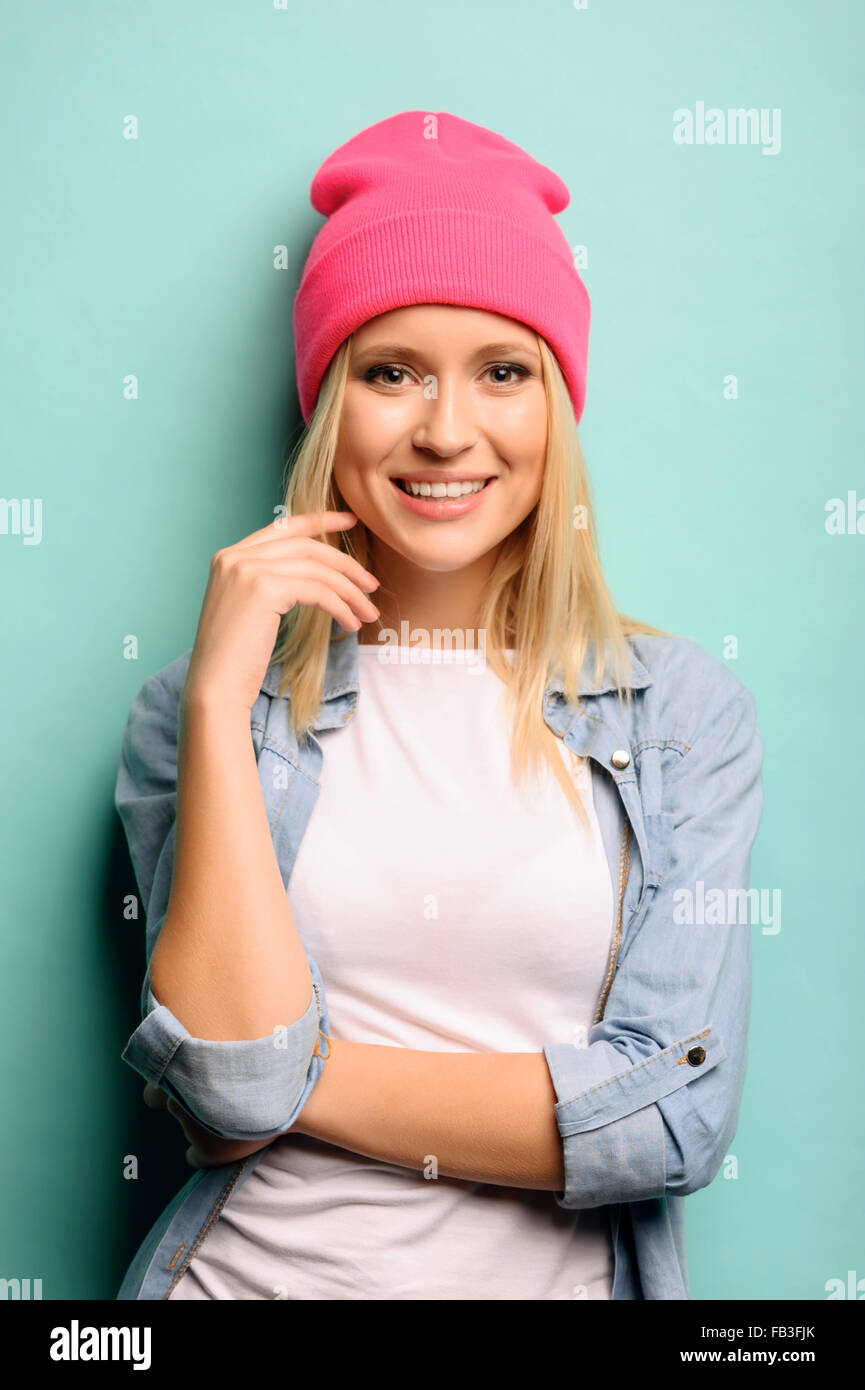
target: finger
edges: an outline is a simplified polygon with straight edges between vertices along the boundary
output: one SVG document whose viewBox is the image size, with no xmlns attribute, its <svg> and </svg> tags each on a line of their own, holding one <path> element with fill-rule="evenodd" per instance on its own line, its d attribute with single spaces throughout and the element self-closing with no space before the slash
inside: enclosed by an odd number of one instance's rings
<svg viewBox="0 0 865 1390">
<path fill-rule="evenodd" d="M 356 523 L 357 517 L 353 512 L 347 511 L 324 510 L 277 518 L 264 527 L 244 537 L 236 543 L 236 547 L 245 548 L 266 540 L 313 536 L 348 529 Z"/>
<path fill-rule="evenodd" d="M 145 1086 L 142 1095 L 144 1102 L 149 1108 L 166 1110 L 168 1098 L 165 1092 L 148 1082 Z"/>
<path fill-rule="evenodd" d="M 185 1109 L 176 1101 L 170 1096 L 167 1101 L 166 1108 L 169 1114 L 175 1119 L 183 1125 L 191 1120 L 191 1117 Z"/>
<path fill-rule="evenodd" d="M 174 1120 L 181 1120 L 181 1123 L 187 1120 L 192 1120 L 192 1116 L 189 1111 L 185 1111 L 184 1107 L 170 1095 L 168 1098 L 168 1104 L 164 1106 L 168 1110 L 168 1115 L 174 1116 Z"/>
<path fill-rule="evenodd" d="M 350 578 L 363 590 L 370 590 L 378 586 L 380 582 L 376 576 L 366 569 L 352 556 L 332 545 L 310 537 L 300 538 L 291 538 L 291 545 L 287 548 L 285 537 L 277 538 L 271 537 L 258 543 L 253 547 L 231 547 L 245 558 L 251 553 L 251 559 L 286 559 L 303 558 L 315 563 L 325 564 Z"/>
<path fill-rule="evenodd" d="M 260 575 L 265 576 L 263 582 L 273 580 L 273 590 L 280 612 L 285 610 L 297 589 L 297 584 L 311 581 L 331 590 L 351 608 L 362 621 L 373 621 L 380 616 L 380 611 L 370 598 L 347 576 L 325 564 L 305 559 L 287 559 L 262 561 L 259 569 L 259 561 L 246 559 L 240 563 L 250 566 L 250 574 L 257 579 Z"/>
<path fill-rule="evenodd" d="M 363 620 L 373 622 L 377 612 L 368 617 L 360 611 L 359 603 L 352 599 L 351 604 L 336 593 L 332 584 L 311 578 L 291 579 L 293 602 L 299 604 L 318 608 L 323 612 L 333 617 L 348 632 L 357 632 Z M 275 606 L 285 605 L 286 599 L 280 597 L 278 588 L 275 592 Z"/>
</svg>

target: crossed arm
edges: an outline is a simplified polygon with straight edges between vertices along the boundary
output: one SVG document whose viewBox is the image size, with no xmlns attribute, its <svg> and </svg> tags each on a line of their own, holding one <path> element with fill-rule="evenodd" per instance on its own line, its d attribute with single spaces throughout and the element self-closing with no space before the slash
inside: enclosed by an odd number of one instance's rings
<svg viewBox="0 0 865 1390">
<path fill-rule="evenodd" d="M 177 722 L 178 756 L 177 839 L 168 907 L 151 962 L 151 982 L 156 995 L 195 1037 L 217 1040 L 266 1037 L 287 1015 L 298 1018 L 306 1007 L 312 988 L 307 956 L 293 917 L 272 840 L 247 712 L 226 709 L 221 699 L 191 696 L 181 701 Z M 562 1148 L 555 1117 L 556 1096 L 544 1053 L 441 1053 L 336 1040 L 318 1081 L 292 1129 L 344 1149 L 420 1171 L 434 1158 L 440 1175 L 518 1187 L 562 1190 Z M 198 1167 L 226 1163 L 259 1150 L 273 1140 L 239 1141 L 225 1139 L 200 1125 L 172 1099 L 148 1085 L 144 1099 L 176 1116 L 190 1139 L 187 1161 Z M 165 695 L 157 685 L 150 698 Z"/>
<path fill-rule="evenodd" d="M 247 712 L 232 710 L 211 696 L 191 696 L 165 712 L 165 763 L 171 763 L 171 737 L 177 738 L 177 839 L 167 911 L 151 960 L 151 983 L 156 995 L 195 1037 L 216 1040 L 265 1038 L 287 1016 L 299 1018 L 311 997 L 311 980 L 306 953 L 291 911 L 272 839 Z M 350 1151 L 422 1172 L 434 1157 L 440 1175 L 517 1187 L 563 1190 L 562 1148 L 555 1117 L 556 1096 L 544 1053 L 441 1053 L 335 1040 L 322 1072 L 293 1129 Z M 144 1099 L 178 1118 L 191 1142 L 186 1158 L 194 1167 L 227 1163 L 255 1152 L 274 1140 L 227 1140 L 200 1125 L 175 1101 L 148 1084 Z M 150 704 L 166 698 L 157 682 L 144 703 L 138 759 L 149 764 L 154 752 L 143 736 L 150 728 Z M 134 743 L 127 756 L 136 764 Z"/>
<path fill-rule="evenodd" d="M 562 1145 L 554 1112 L 556 1097 L 544 1053 L 441 1053 L 332 1040 L 330 1053 L 320 1079 L 292 1130 L 362 1155 L 420 1171 L 434 1158 L 438 1175 L 515 1187 L 559 1191 L 564 1189 Z M 264 1147 L 274 1140 L 241 1142 L 220 1138 L 196 1123 L 173 1099 L 165 1107 L 179 1120 L 190 1141 L 186 1159 L 193 1167 L 232 1162 Z M 145 1099 L 159 1105 L 152 1088 L 147 1088 Z"/>
</svg>

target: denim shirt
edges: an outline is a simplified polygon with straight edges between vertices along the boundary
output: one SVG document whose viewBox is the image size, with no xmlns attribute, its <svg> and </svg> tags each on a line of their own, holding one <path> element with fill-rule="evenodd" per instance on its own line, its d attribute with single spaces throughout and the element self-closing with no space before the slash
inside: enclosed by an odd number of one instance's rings
<svg viewBox="0 0 865 1390">
<path fill-rule="evenodd" d="M 543 1046 L 556 1097 L 555 1114 L 563 1151 L 564 1189 L 549 1197 L 566 1210 L 605 1207 L 615 1254 L 612 1299 L 690 1299 L 683 1199 L 714 1180 L 736 1131 L 746 1068 L 752 980 L 751 928 L 740 907 L 748 898 L 751 851 L 761 817 L 763 744 L 752 694 L 723 662 L 686 637 L 630 636 L 630 709 L 609 682 L 593 683 L 588 655 L 575 707 L 565 698 L 560 671 L 546 685 L 542 717 L 574 754 L 591 758 L 595 804 L 615 889 L 610 960 L 587 1041 Z M 127 837 L 148 927 L 140 1022 L 121 1055 L 142 1077 L 174 1097 L 202 1124 L 228 1139 L 270 1138 L 291 1128 L 323 1072 L 330 1026 L 324 982 L 314 958 L 308 958 L 314 988 L 306 1012 L 276 1038 L 224 1041 L 196 1039 L 150 989 L 149 964 L 168 905 L 175 839 L 178 710 L 191 650 L 147 679 L 134 698 L 124 734 L 114 801 Z M 299 743 L 290 731 L 289 697 L 278 697 L 279 668 L 271 664 L 251 713 L 251 731 L 274 848 L 286 887 L 319 790 L 327 730 L 343 726 L 355 713 L 359 694 L 357 634 L 330 643 L 322 701 L 313 733 Z M 123 1300 L 166 1300 L 232 1195 L 267 1151 L 266 1147 L 244 1159 L 195 1172 L 154 1224 L 130 1264 L 116 1298 Z M 710 893 L 726 910 L 704 913 Z"/>
</svg>

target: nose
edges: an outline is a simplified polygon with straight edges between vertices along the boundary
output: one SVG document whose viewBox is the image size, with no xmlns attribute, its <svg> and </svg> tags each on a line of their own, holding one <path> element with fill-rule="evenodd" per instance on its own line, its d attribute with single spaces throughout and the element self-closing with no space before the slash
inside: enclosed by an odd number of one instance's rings
<svg viewBox="0 0 865 1390">
<path fill-rule="evenodd" d="M 459 383 L 434 377 L 427 396 L 426 392 L 420 406 L 419 417 L 412 434 L 412 441 L 417 450 L 433 453 L 443 458 L 452 458 L 471 448 L 477 440 L 477 430 L 472 420 L 468 394 L 461 391 Z"/>
</svg>

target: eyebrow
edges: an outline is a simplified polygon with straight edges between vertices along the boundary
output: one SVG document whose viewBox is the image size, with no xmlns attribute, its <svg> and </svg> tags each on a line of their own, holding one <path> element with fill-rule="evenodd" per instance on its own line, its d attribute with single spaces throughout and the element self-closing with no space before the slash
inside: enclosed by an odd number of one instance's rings
<svg viewBox="0 0 865 1390">
<path fill-rule="evenodd" d="M 369 356 L 382 357 L 392 356 L 397 357 L 410 357 L 420 355 L 420 350 L 407 345 L 393 342 L 376 342 L 362 348 L 356 348 L 353 357 Z M 488 355 L 523 353 L 539 361 L 539 354 L 535 348 L 506 341 L 486 343 L 475 351 L 473 355 L 476 359 Z"/>
</svg>

